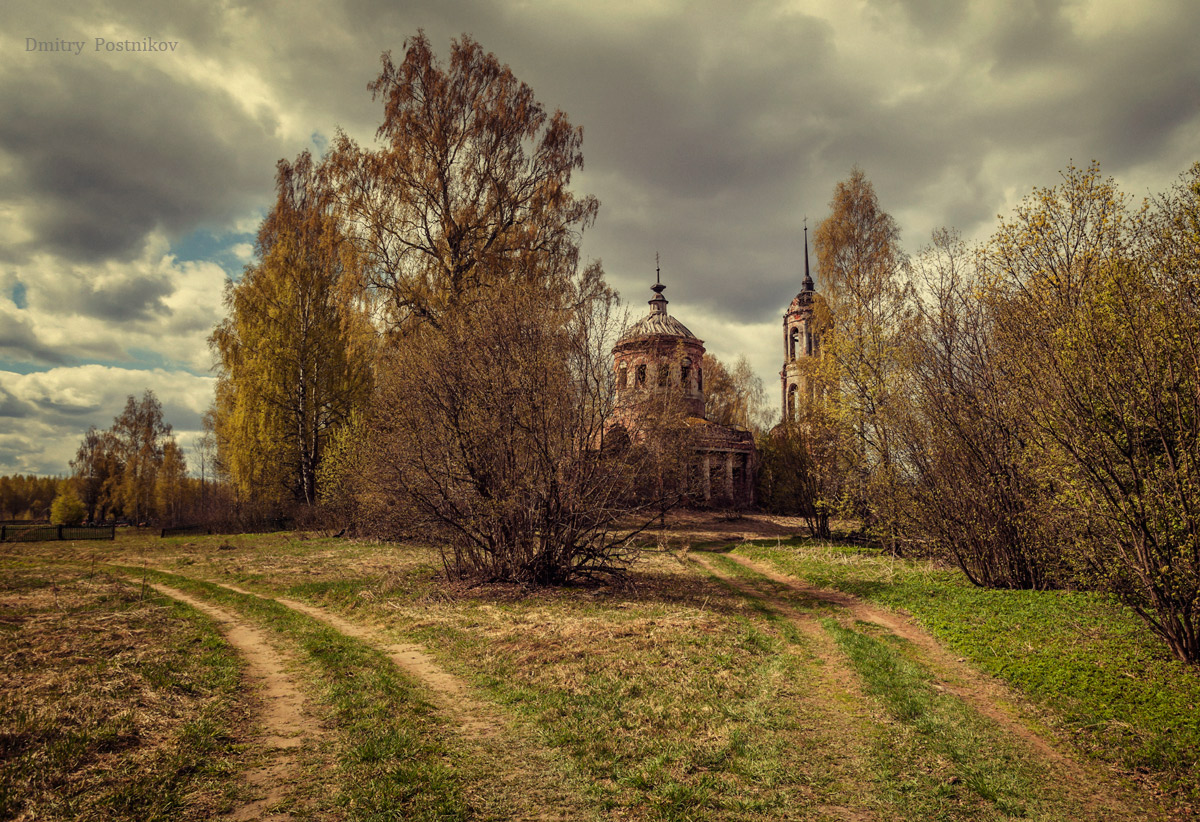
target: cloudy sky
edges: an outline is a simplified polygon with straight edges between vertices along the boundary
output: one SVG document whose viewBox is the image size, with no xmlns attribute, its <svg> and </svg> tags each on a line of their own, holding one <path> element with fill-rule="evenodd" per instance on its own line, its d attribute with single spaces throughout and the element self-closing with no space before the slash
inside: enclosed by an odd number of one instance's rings
<svg viewBox="0 0 1200 822">
<path fill-rule="evenodd" d="M 812 225 L 826 214 L 834 185 L 860 165 L 899 224 L 905 249 L 914 253 L 940 225 L 983 239 L 1033 186 L 1053 185 L 1062 167 L 1094 161 L 1135 197 L 1163 190 L 1200 155 L 1200 4 L 1192 0 L 975 0 L 793 0 L 684 2 L 680 0 L 305 0 L 285 2 L 16 1 L 0 34 L 0 473 L 63 473 L 88 425 L 108 427 L 128 396 L 153 389 L 186 448 L 195 436 L 214 385 L 206 336 L 222 316 L 222 284 L 250 259 L 254 231 L 272 197 L 274 163 L 308 148 L 319 150 L 339 127 L 363 143 L 371 142 L 383 112 L 366 89 L 385 49 L 402 56 L 404 39 L 423 27 L 440 56 L 465 31 L 509 65 L 548 108 L 560 108 L 584 128 L 586 167 L 574 186 L 601 199 L 600 220 L 585 236 L 585 255 L 602 260 L 611 280 L 640 316 L 659 252 L 671 310 L 725 360 L 746 355 L 775 397 L 781 356 L 780 315 L 801 284 L 804 216 Z M 128 41 L 156 46 L 146 53 L 117 47 Z"/>
</svg>

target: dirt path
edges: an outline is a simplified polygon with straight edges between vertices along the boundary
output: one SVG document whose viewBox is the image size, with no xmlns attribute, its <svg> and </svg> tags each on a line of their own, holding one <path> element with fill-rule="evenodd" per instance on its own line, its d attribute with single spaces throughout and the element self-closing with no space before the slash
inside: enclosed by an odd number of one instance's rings
<svg viewBox="0 0 1200 822">
<path fill-rule="evenodd" d="M 244 779 L 263 796 L 233 811 L 233 820 L 284 820 L 292 818 L 287 814 L 270 814 L 265 811 L 285 798 L 288 784 L 295 770 L 297 749 L 313 734 L 314 725 L 305 718 L 303 696 L 285 669 L 283 657 L 269 644 L 262 633 L 231 613 L 171 587 L 151 583 L 154 589 L 165 596 L 184 603 L 205 614 L 217 622 L 224 636 L 246 661 L 248 678 L 258 691 L 263 705 L 260 716 L 263 732 L 255 741 L 269 752 L 266 764 L 248 770 Z"/>
<path fill-rule="evenodd" d="M 464 735 L 474 738 L 486 738 L 501 733 L 503 727 L 498 717 L 484 705 L 471 697 L 464 682 L 444 669 L 420 646 L 408 643 L 391 643 L 380 633 L 367 626 L 349 621 L 322 608 L 287 598 L 271 597 L 275 602 L 325 623 L 343 634 L 363 641 L 384 651 L 396 666 L 424 684 L 428 688 L 437 707 L 456 722 Z M 226 583 L 220 583 L 223 587 L 238 593 L 255 596 L 263 595 Z"/>
<path fill-rule="evenodd" d="M 548 752 L 526 732 L 507 726 L 493 709 L 471 696 L 466 682 L 442 668 L 420 645 L 391 642 L 383 630 L 347 620 L 323 608 L 289 598 L 269 596 L 223 582 L 212 582 L 233 592 L 268 599 L 327 624 L 344 635 L 358 639 L 385 652 L 397 667 L 425 686 L 431 702 L 457 725 L 460 740 L 467 743 L 468 757 L 476 763 L 476 782 L 466 788 L 469 799 L 479 810 L 482 818 L 501 818 L 513 821 L 546 822 L 575 820 L 590 814 L 580 802 L 582 788 L 563 777 Z"/>
<path fill-rule="evenodd" d="M 913 621 L 867 603 L 843 592 L 815 587 L 764 564 L 733 554 L 723 554 L 729 559 L 783 586 L 800 597 L 841 606 L 854 619 L 877 624 L 911 643 L 935 677 L 933 686 L 956 697 L 993 722 L 1030 749 L 1068 786 L 1072 796 L 1080 797 L 1088 818 L 1123 818 L 1137 802 L 1129 791 L 1111 783 L 1097 769 L 1086 767 L 1055 748 L 1018 718 L 1018 701 L 1004 684 L 971 668 L 946 651 L 938 641 Z M 719 570 L 711 563 L 693 553 L 688 556 L 713 574 L 744 594 L 765 602 L 809 635 L 823 631 L 816 616 L 796 610 L 785 598 L 769 594 Z"/>
</svg>

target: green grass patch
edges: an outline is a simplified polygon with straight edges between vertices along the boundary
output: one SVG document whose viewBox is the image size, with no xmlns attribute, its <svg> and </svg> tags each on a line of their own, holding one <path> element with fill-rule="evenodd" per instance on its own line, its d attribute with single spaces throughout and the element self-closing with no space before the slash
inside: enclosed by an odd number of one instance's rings
<svg viewBox="0 0 1200 822">
<path fill-rule="evenodd" d="M 448 752 L 440 740 L 441 723 L 415 688 L 383 653 L 270 599 L 235 592 L 218 585 L 151 571 L 150 578 L 231 608 L 295 643 L 319 677 L 325 700 L 332 708 L 340 741 L 340 794 L 335 800 L 351 820 L 450 820 L 467 818 L 470 812 L 461 790 L 460 780 L 450 765 Z M 141 569 L 127 568 L 131 574 Z"/>
<path fill-rule="evenodd" d="M 1019 818 L 1028 815 L 1028 800 L 1038 796 L 1032 776 L 1022 765 L 1020 755 L 1010 746 L 999 742 L 999 730 L 955 698 L 933 690 L 929 675 L 916 663 L 904 657 L 897 646 L 905 643 L 891 635 L 879 638 L 845 627 L 832 618 L 821 622 L 846 654 L 870 694 L 882 702 L 893 719 L 911 733 L 897 733 L 889 742 L 885 756 L 910 763 L 923 760 L 940 763 L 929 775 L 933 790 L 912 781 L 893 786 L 896 802 L 907 810 L 909 818 L 950 819 Z"/>
<path fill-rule="evenodd" d="M 862 722 L 870 730 L 872 745 L 870 752 L 873 794 L 886 817 L 916 820 L 958 820 L 1028 818 L 1060 819 L 1071 816 L 1071 808 L 1054 784 L 1023 759 L 1004 731 L 953 696 L 938 691 L 912 645 L 878 625 L 857 621 L 850 625 L 841 606 L 803 595 L 721 554 L 704 557 L 715 570 L 752 589 L 744 594 L 765 620 L 794 625 L 776 610 L 776 603 L 785 603 L 803 618 L 815 618 L 845 656 L 851 670 L 841 674 L 848 693 L 860 685 L 864 693 L 877 700 L 887 719 L 878 723 Z"/>
<path fill-rule="evenodd" d="M 1172 788 L 1193 797 L 1200 794 L 1200 785 L 1195 770 L 1200 754 L 1200 679 L 1197 670 L 1176 662 L 1136 616 L 1106 596 L 1084 592 L 999 591 L 973 587 L 957 570 L 936 567 L 932 563 L 900 560 L 857 548 L 809 543 L 759 543 L 740 546 L 737 553 L 765 562 L 816 585 L 838 589 L 877 603 L 907 611 L 937 638 L 985 671 L 1000 678 L 1053 712 L 1053 717 L 1085 750 L 1133 770 L 1154 772 Z"/>
</svg>

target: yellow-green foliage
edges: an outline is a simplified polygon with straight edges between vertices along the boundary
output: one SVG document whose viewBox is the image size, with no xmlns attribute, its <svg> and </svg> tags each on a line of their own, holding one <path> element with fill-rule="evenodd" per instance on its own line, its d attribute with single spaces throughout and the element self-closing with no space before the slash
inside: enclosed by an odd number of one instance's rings
<svg viewBox="0 0 1200 822">
<path fill-rule="evenodd" d="M 899 245 L 899 230 L 893 218 L 882 209 L 872 186 L 861 169 L 854 168 L 849 179 L 838 184 L 831 204 L 832 214 L 819 225 L 814 236 L 819 262 L 822 294 L 816 305 L 822 350 L 817 381 L 828 417 L 835 423 L 840 440 L 839 456 L 848 479 L 845 488 L 854 507 L 850 513 L 861 516 L 872 533 L 897 550 L 903 498 L 899 468 L 898 415 L 903 406 L 903 335 L 912 318 L 911 287 L 902 277 L 904 257 Z"/>
<path fill-rule="evenodd" d="M 64 490 L 53 500 L 51 507 L 50 520 L 52 524 L 59 525 L 77 526 L 82 523 L 86 515 L 86 510 L 84 505 L 72 491 Z"/>
<path fill-rule="evenodd" d="M 331 210 L 330 191 L 323 185 L 307 151 L 295 163 L 279 162 L 278 201 L 258 232 L 259 262 L 248 266 L 240 282 L 228 281 L 224 300 L 230 314 L 210 338 L 221 368 L 216 399 L 216 438 L 220 458 L 239 497 L 261 503 L 316 502 L 316 475 L 331 431 L 344 423 L 370 393 L 375 333 L 361 299 L 358 266 L 352 248 L 344 241 Z"/>
<path fill-rule="evenodd" d="M 988 264 L 996 274 L 995 303 L 1005 367 L 1025 409 L 1026 433 L 1048 487 L 1081 524 L 1075 556 L 1092 581 L 1107 587 L 1140 614 L 1182 660 L 1200 661 L 1200 509 L 1200 257 L 1193 230 L 1200 208 L 1200 164 L 1194 168 L 1180 186 L 1134 213 L 1111 180 L 1102 180 L 1095 164 L 1087 169 L 1068 168 L 1061 186 L 1037 191 L 993 239 Z"/>
</svg>

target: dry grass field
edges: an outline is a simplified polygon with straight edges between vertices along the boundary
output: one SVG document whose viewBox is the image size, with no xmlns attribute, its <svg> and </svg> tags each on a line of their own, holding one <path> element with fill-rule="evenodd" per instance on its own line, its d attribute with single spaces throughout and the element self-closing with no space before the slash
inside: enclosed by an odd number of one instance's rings
<svg viewBox="0 0 1200 822">
<path fill-rule="evenodd" d="M 1189 819 L 1196 784 L 1186 744 L 1152 739 L 1131 713 L 1126 734 L 1065 691 L 1039 687 L 1022 668 L 993 663 L 978 647 L 1010 633 L 944 571 L 851 549 L 790 541 L 799 524 L 786 519 L 679 516 L 643 553 L 625 585 L 535 590 L 446 582 L 437 551 L 413 546 L 358 542 L 307 534 L 170 538 L 122 533 L 115 542 L 6 545 L 0 561 L 0 819 L 189 819 L 770 820 Z M 1169 676 L 1171 700 L 1196 700 L 1196 676 L 1160 660 L 1152 651 L 1134 677 Z M 1197 720 L 1183 716 L 1170 733 L 1185 737 Z M 1090 617 L 1080 610 L 1071 617 L 1088 637 Z M 1033 646 L 1010 658 L 1040 659 Z M 1100 626 L 1115 619 L 1096 610 Z"/>
</svg>

